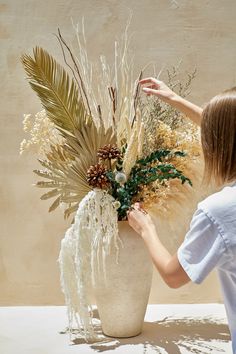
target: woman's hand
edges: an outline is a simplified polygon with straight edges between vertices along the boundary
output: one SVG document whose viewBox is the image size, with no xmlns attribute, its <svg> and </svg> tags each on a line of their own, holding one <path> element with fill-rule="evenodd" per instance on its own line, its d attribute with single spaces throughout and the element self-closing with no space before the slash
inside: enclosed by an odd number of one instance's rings
<svg viewBox="0 0 236 354">
<path fill-rule="evenodd" d="M 139 84 L 143 85 L 147 85 L 141 89 L 148 95 L 154 95 L 158 97 L 164 101 L 168 103 L 170 103 L 171 99 L 178 95 L 173 91 L 163 82 L 159 80 L 152 77 L 148 77 L 150 78 L 145 78 L 139 81 Z"/>
<path fill-rule="evenodd" d="M 145 78 L 139 81 L 139 85 L 147 85 L 141 89 L 148 95 L 155 95 L 163 101 L 169 104 L 174 108 L 178 110 L 187 116 L 195 123 L 200 126 L 202 117 L 202 108 L 188 101 L 177 94 L 173 91 L 163 82 L 159 80 L 152 77 L 148 77 L 150 78 Z"/>
<path fill-rule="evenodd" d="M 135 203 L 132 207 L 127 213 L 129 225 L 139 234 L 143 237 L 144 235 L 145 234 L 149 232 L 149 230 L 153 232 L 155 230 L 155 226 L 149 214 L 142 208 L 140 203 Z"/>
<path fill-rule="evenodd" d="M 141 235 L 146 245 L 156 269 L 158 270 L 163 279 L 169 287 L 174 288 L 178 288 L 183 285 L 190 281 L 190 279 L 180 264 L 177 255 L 172 256 L 161 242 L 158 236 L 154 225 L 151 218 L 147 212 L 141 207 L 140 203 L 135 203 L 132 207 L 130 211 L 127 212 L 129 224 L 135 231 Z"/>
</svg>

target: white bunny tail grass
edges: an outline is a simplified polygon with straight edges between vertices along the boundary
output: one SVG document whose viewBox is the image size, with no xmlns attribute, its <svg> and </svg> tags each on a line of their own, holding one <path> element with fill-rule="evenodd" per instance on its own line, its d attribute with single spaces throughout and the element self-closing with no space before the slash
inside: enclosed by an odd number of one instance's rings
<svg viewBox="0 0 236 354">
<path fill-rule="evenodd" d="M 68 326 L 71 340 L 72 330 L 74 333 L 73 323 L 75 320 L 78 333 L 87 341 L 92 341 L 100 339 L 94 328 L 91 295 L 92 288 L 98 278 L 103 279 L 106 283 L 106 271 L 105 262 L 106 256 L 110 253 L 111 247 L 115 247 L 116 251 L 116 262 L 118 262 L 119 241 L 122 245 L 118 232 L 117 211 L 113 204 L 114 198 L 106 191 L 96 188 L 88 193 L 80 203 L 76 213 L 74 223 L 67 231 L 64 238 L 61 242 L 61 248 L 58 260 L 60 267 L 60 277 L 61 287 L 64 294 L 67 308 L 68 322 Z"/>
</svg>

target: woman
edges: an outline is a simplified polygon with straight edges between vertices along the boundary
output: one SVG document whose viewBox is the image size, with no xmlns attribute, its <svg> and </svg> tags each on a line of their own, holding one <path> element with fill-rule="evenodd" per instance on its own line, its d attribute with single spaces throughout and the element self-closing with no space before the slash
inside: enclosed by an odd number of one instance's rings
<svg viewBox="0 0 236 354">
<path fill-rule="evenodd" d="M 128 222 L 143 238 L 150 253 L 154 264 L 167 285 L 172 288 L 178 288 L 191 281 L 198 284 L 202 282 L 213 268 L 217 269 L 222 290 L 232 341 L 233 353 L 236 354 L 236 87 L 228 90 L 212 98 L 204 110 L 177 95 L 161 81 L 154 78 L 147 78 L 140 81 L 144 92 L 149 95 L 154 95 L 171 105 L 185 114 L 197 124 L 201 126 L 201 139 L 204 156 L 205 166 L 204 179 L 207 183 L 211 180 L 215 181 L 217 185 L 223 187 L 220 191 L 211 195 L 199 203 L 191 221 L 189 230 L 185 237 L 184 241 L 175 254 L 171 255 L 159 240 L 158 233 L 149 214 L 143 210 L 140 203 L 135 203 L 128 213 Z"/>
</svg>

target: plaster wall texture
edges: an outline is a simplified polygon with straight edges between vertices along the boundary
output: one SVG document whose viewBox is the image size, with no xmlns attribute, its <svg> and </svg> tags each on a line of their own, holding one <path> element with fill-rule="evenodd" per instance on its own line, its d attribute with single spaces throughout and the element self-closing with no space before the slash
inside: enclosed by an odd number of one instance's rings
<svg viewBox="0 0 236 354">
<path fill-rule="evenodd" d="M 23 113 L 36 113 L 41 109 L 40 102 L 27 84 L 19 58 L 23 52 L 32 53 L 32 48 L 38 45 L 46 49 L 61 62 L 64 61 L 54 34 L 59 26 L 68 41 L 72 38 L 71 16 L 76 21 L 84 15 L 89 55 L 95 61 L 100 54 L 104 54 L 112 60 L 114 42 L 123 30 L 127 21 L 129 9 L 134 13 L 129 31 L 133 33 L 131 48 L 135 56 L 135 69 L 137 73 L 149 61 L 155 62 L 158 69 L 176 64 L 182 58 L 184 71 L 197 66 L 198 74 L 192 86 L 191 100 L 202 106 L 215 94 L 222 90 L 235 85 L 236 77 L 235 65 L 236 49 L 236 39 L 235 22 L 236 2 L 232 0 L 202 0 L 194 1 L 145 0 L 141 1 L 133 0 L 76 0 L 61 1 L 7 0 L 0 3 L 1 20 L 0 26 L 1 50 L 0 54 L 1 92 L 0 149 L 0 282 L 1 286 L 0 305 L 64 305 L 64 298 L 59 286 L 59 269 L 56 260 L 59 254 L 60 242 L 69 224 L 63 218 L 61 210 L 57 210 L 51 215 L 47 211 L 51 201 L 40 201 L 41 191 L 31 185 L 38 180 L 31 170 L 39 167 L 35 157 L 19 157 L 19 145 L 24 136 L 22 125 Z M 221 296 L 216 274 L 212 273 L 201 286 L 190 284 L 178 290 L 168 289 L 155 271 L 149 303 L 161 303 L 222 302 Z M 196 205 L 198 196 L 188 211 L 183 209 L 182 220 L 175 220 L 178 226 L 177 241 L 173 241 L 169 232 L 161 237 L 166 244 L 173 250 L 184 236 L 192 213 Z"/>
</svg>

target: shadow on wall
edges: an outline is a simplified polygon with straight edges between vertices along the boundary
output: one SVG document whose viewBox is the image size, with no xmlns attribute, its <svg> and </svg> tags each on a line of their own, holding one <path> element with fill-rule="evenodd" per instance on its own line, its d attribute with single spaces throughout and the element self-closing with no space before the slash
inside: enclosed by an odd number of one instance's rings
<svg viewBox="0 0 236 354">
<path fill-rule="evenodd" d="M 227 353 L 219 347 L 216 342 L 221 343 L 228 343 L 230 340 L 230 334 L 227 325 L 214 321 L 210 318 L 204 319 L 199 319 L 188 317 L 181 319 L 166 318 L 163 320 L 155 322 L 144 322 L 142 333 L 138 336 L 130 338 L 113 338 L 105 337 L 103 341 L 89 344 L 91 349 L 92 349 L 96 352 L 105 352 L 128 345 L 143 345 L 143 354 L 147 353 L 151 350 L 160 353 L 160 350 L 164 350 L 169 354 L 181 354 L 181 349 L 185 349 L 189 353 L 198 354 L 209 353 L 211 352 L 215 354 L 220 353 Z M 77 338 L 73 340 L 73 345 L 77 345 L 86 343 L 84 339 Z M 97 333 L 102 334 L 101 326 L 97 326 Z M 94 317 L 98 318 L 98 314 L 96 312 Z"/>
</svg>

